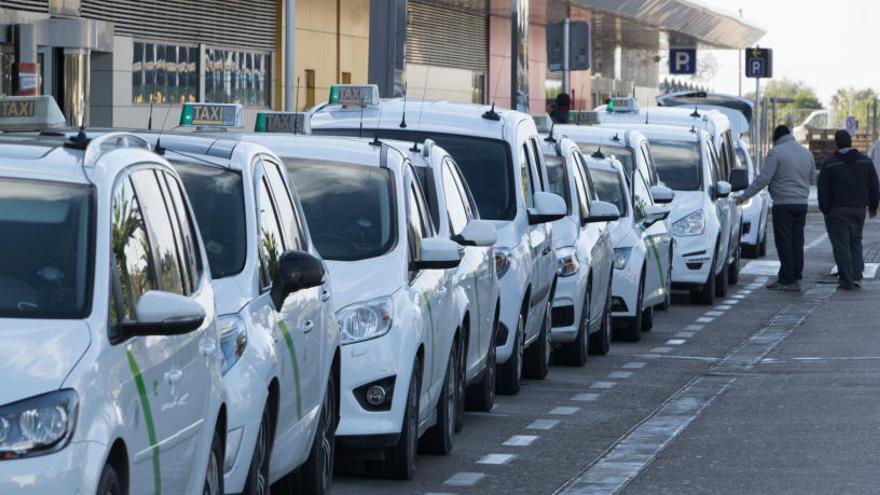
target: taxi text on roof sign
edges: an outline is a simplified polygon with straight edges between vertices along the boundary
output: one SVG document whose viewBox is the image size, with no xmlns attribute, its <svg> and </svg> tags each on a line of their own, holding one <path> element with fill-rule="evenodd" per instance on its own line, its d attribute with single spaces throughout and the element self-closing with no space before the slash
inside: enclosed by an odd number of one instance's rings
<svg viewBox="0 0 880 495">
<path fill-rule="evenodd" d="M 187 103 L 186 103 L 185 103 L 182 109 L 180 119 L 180 126 L 216 127 L 223 128 L 239 128 L 243 127 L 243 110 L 240 104 Z"/>
<path fill-rule="evenodd" d="M 0 130 L 9 131 L 39 130 L 54 127 L 60 127 L 66 125 L 66 119 L 52 96 L 12 96 L 0 98 Z"/>
<path fill-rule="evenodd" d="M 351 84 L 338 84 L 331 87 L 330 92 L 329 103 L 352 107 L 362 107 L 378 105 L 380 99 L 378 86 L 374 84 L 361 85 Z"/>
<path fill-rule="evenodd" d="M 255 128 L 255 132 L 280 133 L 310 134 L 309 114 L 301 112 L 259 112 L 257 116 Z"/>
</svg>

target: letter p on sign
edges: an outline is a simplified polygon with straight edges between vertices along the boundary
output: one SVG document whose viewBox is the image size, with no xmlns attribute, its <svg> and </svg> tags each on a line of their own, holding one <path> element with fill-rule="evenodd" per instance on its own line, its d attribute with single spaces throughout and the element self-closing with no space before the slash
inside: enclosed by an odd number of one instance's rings
<svg viewBox="0 0 880 495">
<path fill-rule="evenodd" d="M 669 56 L 670 65 L 669 70 L 670 74 L 679 75 L 691 75 L 696 73 L 696 48 L 671 48 Z"/>
</svg>

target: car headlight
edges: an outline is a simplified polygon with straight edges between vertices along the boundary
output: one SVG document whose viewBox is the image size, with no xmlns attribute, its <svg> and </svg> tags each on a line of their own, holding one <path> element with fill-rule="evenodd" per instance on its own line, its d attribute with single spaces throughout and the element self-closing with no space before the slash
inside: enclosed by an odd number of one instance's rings
<svg viewBox="0 0 880 495">
<path fill-rule="evenodd" d="M 621 248 L 614 248 L 614 256 L 613 260 L 615 269 L 621 270 L 625 268 L 633 248 L 631 247 L 623 247 Z"/>
<path fill-rule="evenodd" d="M 74 431 L 78 409 L 78 394 L 73 390 L 65 389 L 26 399 L 0 408 L 0 461 L 5 460 L 46 454 L 60 450 L 66 446 Z"/>
<path fill-rule="evenodd" d="M 243 320 L 238 315 L 225 315 L 217 318 L 217 323 L 220 336 L 220 346 L 222 359 L 221 364 L 221 373 L 225 375 L 238 361 L 243 353 L 247 345 L 247 331 Z"/>
<path fill-rule="evenodd" d="M 701 210 L 697 210 L 677 221 L 672 226 L 672 234 L 676 236 L 694 236 L 703 234 L 705 232 L 706 224 L 706 218 L 704 212 Z"/>
<path fill-rule="evenodd" d="M 510 250 L 506 248 L 500 248 L 496 247 L 494 251 L 495 262 L 496 266 L 496 275 L 498 279 L 502 278 L 506 274 L 510 267 L 511 262 L 510 259 Z"/>
<path fill-rule="evenodd" d="M 577 273 L 579 269 L 579 264 L 575 248 L 571 247 L 564 247 L 556 250 L 557 260 L 558 265 L 557 272 L 558 276 L 563 277 L 571 276 Z"/>
<path fill-rule="evenodd" d="M 348 306 L 339 310 L 336 314 L 338 324 L 342 332 L 342 344 L 348 344 L 367 340 L 379 337 L 388 333 L 392 326 L 393 304 L 391 299 L 386 297 Z"/>
</svg>

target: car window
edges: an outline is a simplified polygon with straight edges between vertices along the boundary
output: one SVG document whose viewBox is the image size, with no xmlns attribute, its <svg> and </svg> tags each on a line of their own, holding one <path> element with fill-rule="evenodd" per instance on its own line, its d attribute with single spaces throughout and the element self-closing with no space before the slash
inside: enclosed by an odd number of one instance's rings
<svg viewBox="0 0 880 495">
<path fill-rule="evenodd" d="M 534 169 L 537 173 L 538 180 L 534 184 L 536 192 L 546 190 L 548 184 L 546 179 L 543 174 L 541 165 L 542 163 L 540 148 L 535 139 L 531 138 L 528 142 L 529 146 L 531 149 Z"/>
<path fill-rule="evenodd" d="M 259 234 L 258 242 L 263 279 L 262 287 L 269 287 L 277 272 L 278 260 L 285 250 L 285 246 L 277 212 L 270 193 L 267 181 L 261 177 L 256 184 L 257 190 Z"/>
<path fill-rule="evenodd" d="M 622 166 L 628 179 L 634 169 L 635 157 L 634 151 L 626 147 L 603 144 L 600 149 L 605 156 L 612 156 L 618 159 Z M 600 146 L 596 144 L 578 143 L 579 147 L 584 154 L 589 156 L 599 150 Z"/>
<path fill-rule="evenodd" d="M 519 160 L 522 193 L 524 198 L 524 205 L 529 208 L 533 206 L 533 196 L 535 189 L 532 174 L 532 170 L 527 145 L 524 143 L 520 149 Z"/>
<path fill-rule="evenodd" d="M 413 166 L 415 176 L 426 195 L 426 199 L 432 222 L 435 228 L 439 228 L 440 218 L 439 207 L 437 193 L 434 188 L 433 176 L 429 167 L 421 166 Z"/>
<path fill-rule="evenodd" d="M 614 171 L 592 169 L 590 172 L 600 200 L 610 203 L 616 206 L 621 216 L 625 216 L 628 210 L 623 187 L 618 173 Z"/>
<path fill-rule="evenodd" d="M 588 201 L 598 200 L 594 183 L 593 183 L 590 169 L 584 157 L 581 153 L 575 153 L 576 158 L 578 161 L 579 165 L 578 169 L 582 177 L 583 183 L 586 189 Z"/>
<path fill-rule="evenodd" d="M 182 222 L 179 211 L 182 209 L 182 202 L 180 206 L 175 203 L 175 199 L 172 195 L 167 173 L 157 170 L 156 175 L 159 183 L 160 189 L 165 199 L 165 203 L 171 224 L 181 268 L 181 272 L 184 280 L 185 293 L 190 293 L 194 292 L 197 278 L 196 277 L 197 269 L 195 265 L 195 258 L 190 249 L 191 241 L 189 247 L 186 242 L 185 229 L 189 229 L 189 224 Z"/>
<path fill-rule="evenodd" d="M 583 167 L 580 162 L 577 156 L 577 153 L 573 153 L 575 162 L 574 178 L 578 210 L 581 219 L 585 220 L 589 217 L 590 211 L 589 213 L 590 192 L 584 178 L 582 170 Z"/>
<path fill-rule="evenodd" d="M 707 146 L 709 158 L 710 171 L 711 175 L 711 185 L 715 186 L 720 179 L 721 175 L 720 163 L 719 163 L 717 151 L 714 144 L 711 140 L 707 140 Z"/>
<path fill-rule="evenodd" d="M 261 163 L 272 194 L 285 237 L 289 249 L 306 250 L 303 231 L 300 217 L 285 180 L 278 165 L 271 161 L 263 159 Z"/>
<path fill-rule="evenodd" d="M 646 181 L 648 181 L 649 185 L 656 185 L 658 181 L 655 165 L 651 154 L 650 149 L 645 141 L 641 141 L 640 150 L 644 160 L 644 166 L 642 170 L 643 175 Z"/>
<path fill-rule="evenodd" d="M 568 186 L 566 174 L 566 167 L 563 158 L 558 156 L 547 156 L 545 159 L 545 166 L 547 171 L 548 185 L 548 192 L 556 194 L 563 198 L 569 210 L 571 207 L 571 199 L 568 190 Z"/>
<path fill-rule="evenodd" d="M 110 298 L 114 301 L 110 306 L 110 315 L 111 333 L 116 334 L 119 321 L 136 319 L 136 306 L 139 299 L 146 292 L 157 288 L 152 244 L 148 235 L 140 202 L 129 177 L 125 177 L 116 184 L 112 197 L 111 254 L 113 258 L 115 295 Z"/>
<path fill-rule="evenodd" d="M 681 191 L 696 191 L 701 189 L 702 165 L 701 153 L 699 141 L 682 141 L 657 139 L 651 141 L 651 149 L 660 179 L 671 189 Z"/>
<path fill-rule="evenodd" d="M 293 159 L 285 161 L 291 176 L 291 183 L 297 190 L 308 224 L 312 240 L 322 257 L 329 260 L 350 261 L 366 259 L 381 256 L 394 246 L 397 236 L 397 222 L 394 189 L 391 170 L 379 167 L 355 165 L 322 160 L 300 160 Z"/>
<path fill-rule="evenodd" d="M 651 196 L 649 188 L 641 173 L 634 174 L 633 183 L 634 183 L 633 200 L 634 215 L 637 222 L 645 218 L 647 214 L 645 209 L 653 204 L 653 200 Z"/>
<path fill-rule="evenodd" d="M 419 187 L 416 181 L 412 181 L 407 191 L 407 223 L 409 250 L 411 260 L 417 260 L 420 256 L 421 241 L 429 236 L 429 231 L 427 223 L 427 218 L 424 211 L 424 203 L 421 201 Z"/>
<path fill-rule="evenodd" d="M 450 168 L 452 172 L 453 178 L 460 193 L 469 220 L 474 219 L 479 217 L 476 205 L 468 186 L 458 167 L 452 159 L 448 158 L 444 159 L 444 161 Z"/>
<path fill-rule="evenodd" d="M 135 188 L 153 250 L 157 280 L 157 289 L 177 294 L 187 294 L 185 275 L 179 255 L 176 236 L 170 218 L 169 213 L 154 170 L 138 170 L 130 175 Z"/>
<path fill-rule="evenodd" d="M 460 234 L 468 223 L 468 214 L 460 192 L 456 184 L 451 168 L 445 163 L 442 168 L 442 180 L 448 215 L 451 234 L 456 235 Z"/>
</svg>

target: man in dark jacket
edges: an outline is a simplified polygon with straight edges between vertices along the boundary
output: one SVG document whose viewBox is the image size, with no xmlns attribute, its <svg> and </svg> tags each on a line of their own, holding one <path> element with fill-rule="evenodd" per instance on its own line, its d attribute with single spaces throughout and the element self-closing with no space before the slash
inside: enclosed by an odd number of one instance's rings
<svg viewBox="0 0 880 495">
<path fill-rule="evenodd" d="M 845 290 L 861 287 L 861 282 L 864 263 L 862 248 L 862 235 L 867 209 L 870 213 L 871 218 L 876 217 L 880 200 L 880 182 L 874 165 L 868 157 L 852 147 L 850 134 L 844 130 L 838 130 L 835 135 L 837 151 L 824 165 L 818 178 L 818 199 L 820 209 L 825 216 L 826 228 L 832 245 L 834 257 L 838 268 L 839 288 Z"/>
</svg>

